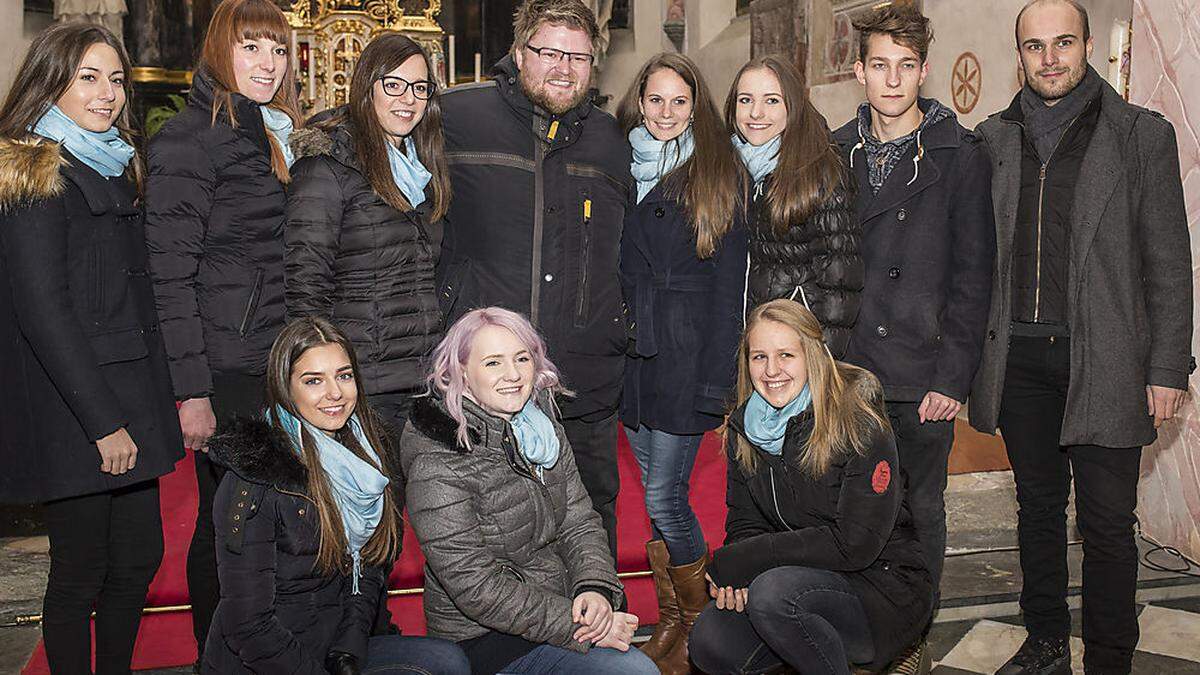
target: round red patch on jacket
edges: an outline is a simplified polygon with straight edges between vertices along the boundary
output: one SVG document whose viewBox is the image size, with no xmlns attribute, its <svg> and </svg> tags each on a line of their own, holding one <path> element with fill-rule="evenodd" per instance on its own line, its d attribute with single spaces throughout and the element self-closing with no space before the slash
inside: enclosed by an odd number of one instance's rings
<svg viewBox="0 0 1200 675">
<path fill-rule="evenodd" d="M 872 476 L 872 488 L 876 494 L 883 494 L 887 490 L 890 483 L 891 473 L 890 464 L 886 461 L 881 461 L 877 463 Z"/>
</svg>

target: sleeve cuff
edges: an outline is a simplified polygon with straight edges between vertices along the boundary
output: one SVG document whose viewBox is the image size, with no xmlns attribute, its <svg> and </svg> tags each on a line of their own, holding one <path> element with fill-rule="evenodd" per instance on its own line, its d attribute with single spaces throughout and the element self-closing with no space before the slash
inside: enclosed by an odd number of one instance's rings
<svg viewBox="0 0 1200 675">
<path fill-rule="evenodd" d="M 1148 369 L 1147 378 L 1147 384 L 1155 386 L 1167 387 L 1186 391 L 1188 386 L 1188 373 L 1184 370 L 1179 370 L 1152 366 Z"/>
</svg>

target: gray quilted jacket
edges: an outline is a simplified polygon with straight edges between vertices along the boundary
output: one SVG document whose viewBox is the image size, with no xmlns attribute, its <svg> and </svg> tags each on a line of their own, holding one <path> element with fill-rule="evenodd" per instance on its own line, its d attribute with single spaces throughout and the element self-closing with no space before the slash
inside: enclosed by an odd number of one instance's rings
<svg viewBox="0 0 1200 675">
<path fill-rule="evenodd" d="M 587 647 L 573 640 L 572 598 L 588 589 L 602 593 L 617 607 L 623 594 L 599 519 L 580 480 L 572 452 L 560 424 L 554 423 L 562 450 L 557 464 L 535 479 L 528 463 L 517 453 L 508 421 L 488 415 L 468 400 L 463 401 L 473 447 L 467 452 L 455 442 L 456 424 L 438 397 L 417 398 L 401 443 L 409 518 L 426 559 L 424 608 L 429 635 L 459 642 L 493 631 L 519 636 L 527 640 L 586 652 Z"/>
</svg>

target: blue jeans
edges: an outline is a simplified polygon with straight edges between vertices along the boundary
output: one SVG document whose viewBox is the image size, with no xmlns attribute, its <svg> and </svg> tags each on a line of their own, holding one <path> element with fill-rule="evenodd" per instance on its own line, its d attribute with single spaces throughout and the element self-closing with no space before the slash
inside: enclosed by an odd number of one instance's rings
<svg viewBox="0 0 1200 675">
<path fill-rule="evenodd" d="M 627 437 L 641 472 L 641 481 L 645 491 L 645 506 L 651 522 L 653 538 L 662 540 L 667 547 L 672 565 L 679 566 L 693 563 L 708 552 L 700 525 L 689 503 L 689 481 L 703 435 L 677 435 L 651 429 L 643 425 L 636 430 L 626 427 Z"/>
<path fill-rule="evenodd" d="M 368 642 L 367 663 L 361 670 L 362 675 L 377 674 L 461 675 L 470 675 L 471 671 L 467 658 L 460 647 L 452 642 L 435 638 L 394 635 L 370 637 Z"/>
<path fill-rule="evenodd" d="M 702 612 L 691 633 L 688 645 L 690 657 L 697 667 L 710 675 L 763 673 L 785 664 L 803 673 L 830 673 L 845 675 L 849 673 L 849 663 L 868 663 L 874 659 L 874 647 L 869 624 L 860 600 L 842 573 L 799 566 L 783 566 L 761 573 L 750 585 L 745 612 L 720 610 L 711 602 Z"/>
<path fill-rule="evenodd" d="M 638 649 L 631 646 L 625 653 L 612 648 L 593 647 L 586 654 L 555 646 L 543 644 L 503 668 L 500 672 L 506 675 L 530 675 L 568 673 L 582 675 L 658 675 L 659 669 L 650 658 Z"/>
</svg>

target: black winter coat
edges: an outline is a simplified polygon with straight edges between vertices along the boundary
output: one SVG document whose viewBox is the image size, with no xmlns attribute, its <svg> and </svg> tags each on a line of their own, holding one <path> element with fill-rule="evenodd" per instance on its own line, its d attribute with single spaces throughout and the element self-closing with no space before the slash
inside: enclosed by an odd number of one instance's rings
<svg viewBox="0 0 1200 675">
<path fill-rule="evenodd" d="M 615 119 L 587 101 L 558 117 L 537 109 L 523 93 L 512 57 L 506 57 L 494 68 L 492 82 L 451 88 L 442 98 L 445 145 L 454 195 L 446 225 L 446 235 L 438 271 L 439 294 L 448 325 L 471 309 L 495 304 L 526 314 L 547 340 L 550 357 L 562 371 L 565 385 L 578 395 L 562 402 L 564 416 L 573 417 L 617 409 L 627 336 L 618 271 L 618 254 L 623 218 L 632 193 L 631 150 Z"/>
<path fill-rule="evenodd" d="M 844 354 L 859 311 L 864 280 L 863 262 L 860 252 L 861 227 L 854 213 L 853 197 L 849 190 L 839 190 L 824 204 L 804 221 L 790 224 L 782 234 L 777 232 L 770 217 L 768 196 L 773 177 L 771 173 L 756 186 L 749 214 L 750 252 L 749 274 L 747 278 L 747 311 L 772 299 L 789 298 L 806 304 L 821 323 L 826 343 L 836 358 Z"/>
<path fill-rule="evenodd" d="M 736 353 L 743 326 L 744 301 L 742 291 L 747 266 L 747 232 L 740 214 L 728 233 L 720 240 L 716 253 L 703 261 L 696 256 L 694 230 L 681 203 L 667 195 L 662 181 L 626 214 L 621 244 L 621 280 L 634 323 L 635 338 L 626 363 L 620 416 L 623 423 L 636 430 L 641 425 L 672 434 L 699 434 L 719 426 L 732 403 L 732 389 L 736 376 Z"/>
<path fill-rule="evenodd" d="M 361 172 L 348 123 L 344 123 L 331 133 L 315 128 L 294 132 L 291 142 L 297 156 L 288 193 L 287 225 L 284 233 L 287 307 L 289 316 L 319 315 L 331 319 L 347 333 L 356 348 L 366 391 L 371 394 L 421 391 L 427 368 L 426 360 L 442 335 L 441 317 L 435 290 L 435 267 L 441 243 L 441 222 L 430 223 L 428 202 L 406 214 L 389 205 L 374 191 Z"/>
<path fill-rule="evenodd" d="M 258 104 L 236 93 L 232 97 L 237 126 L 232 126 L 226 110 L 212 122 L 213 84 L 203 71 L 196 73 L 186 109 L 174 117 L 153 137 L 149 145 L 147 191 L 147 229 L 151 268 L 177 399 L 208 396 L 212 391 L 212 372 L 255 375 L 264 374 L 269 348 L 284 322 L 283 245 L 285 190 L 271 170 L 270 147 Z"/>
<path fill-rule="evenodd" d="M 736 439 L 743 435 L 744 403 L 729 416 L 728 461 L 726 538 L 723 546 L 714 552 L 709 574 L 718 585 L 745 589 L 761 573 L 780 566 L 804 566 L 842 573 L 863 604 L 875 646 L 873 669 L 881 669 L 921 634 L 932 612 L 933 588 L 913 526 L 898 462 L 894 437 L 889 433 L 878 433 L 868 450 L 861 455 L 851 451 L 837 459 L 825 475 L 813 479 L 802 470 L 799 463 L 813 426 L 812 407 L 789 420 L 782 453 L 778 458 L 756 448 L 757 467 L 748 474 L 736 458 Z"/>
<path fill-rule="evenodd" d="M 150 281 L 146 273 L 146 252 L 142 216 L 133 187 L 125 178 L 106 179 L 53 142 L 24 142 L 0 141 L 0 356 L 0 464 L 0 501 L 31 503 L 108 491 L 168 474 L 184 453 Z M 102 473 L 96 441 L 124 427 L 139 449 L 135 468 L 119 476 Z"/>
<path fill-rule="evenodd" d="M 844 158 L 853 155 L 858 193 L 856 211 L 863 229 L 861 250 L 865 268 L 865 285 L 858 320 L 853 328 L 845 360 L 872 371 L 881 381 L 888 401 L 920 401 L 931 390 L 965 403 L 980 360 L 991 294 L 995 242 L 990 185 L 991 164 L 980 137 L 964 128 L 953 118 L 947 118 L 922 132 L 923 152 L 914 181 L 912 160 L 917 144 L 902 158 L 876 195 L 870 189 L 864 150 L 854 149 L 860 141 L 856 118 L 833 133 Z"/>
<path fill-rule="evenodd" d="M 386 586 L 388 570 L 381 566 L 362 566 L 358 595 L 351 594 L 352 581 L 349 575 L 326 575 L 315 568 L 319 531 L 317 511 L 307 491 L 307 471 L 286 436 L 274 431 L 264 419 L 239 419 L 209 441 L 210 458 L 229 469 L 216 493 L 213 507 L 221 598 L 213 618 L 204 653 L 202 672 L 223 675 L 243 673 L 270 673 L 325 674 L 324 661 L 328 652 L 335 650 L 354 655 L 360 665 L 366 664 L 366 648 Z"/>
</svg>

